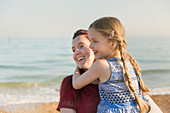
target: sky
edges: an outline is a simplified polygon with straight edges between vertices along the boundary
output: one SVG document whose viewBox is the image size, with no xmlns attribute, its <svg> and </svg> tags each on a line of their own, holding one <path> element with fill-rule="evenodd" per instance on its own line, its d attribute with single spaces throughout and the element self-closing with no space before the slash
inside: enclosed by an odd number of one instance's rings
<svg viewBox="0 0 170 113">
<path fill-rule="evenodd" d="M 122 23 L 125 29 L 126 36 L 129 37 L 162 37 L 160 38 L 166 37 L 170 37 L 170 0 L 141 0 L 143 1 L 137 0 L 0 0 L 0 38 L 11 38 L 15 37 L 32 38 L 70 37 L 72 37 L 74 32 L 78 29 L 82 28 L 84 29 L 88 29 L 88 26 L 95 20 L 105 16 L 112 16 L 118 18 Z"/>
</svg>

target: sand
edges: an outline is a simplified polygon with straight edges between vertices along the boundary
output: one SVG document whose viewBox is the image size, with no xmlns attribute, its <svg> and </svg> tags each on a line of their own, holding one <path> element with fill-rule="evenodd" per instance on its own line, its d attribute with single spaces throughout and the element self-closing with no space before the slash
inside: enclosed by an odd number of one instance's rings
<svg viewBox="0 0 170 113">
<path fill-rule="evenodd" d="M 0 113 L 59 113 L 56 109 L 56 108 L 58 104 L 57 102 L 52 102 L 54 103 L 36 103 L 24 104 L 10 105 L 2 107 L 1 105 L 0 109 Z"/>
<path fill-rule="evenodd" d="M 164 113 L 170 113 L 170 95 L 151 95 L 151 97 L 154 101 L 159 107 L 163 112 Z"/>
<path fill-rule="evenodd" d="M 0 106 L 0 113 L 59 113 L 56 109 L 56 108 L 58 104 L 57 102 L 52 102 L 54 103 L 35 103 L 14 105 L 2 106 Z M 151 97 L 160 108 L 163 112 L 164 113 L 170 113 L 170 95 L 151 95 Z"/>
</svg>

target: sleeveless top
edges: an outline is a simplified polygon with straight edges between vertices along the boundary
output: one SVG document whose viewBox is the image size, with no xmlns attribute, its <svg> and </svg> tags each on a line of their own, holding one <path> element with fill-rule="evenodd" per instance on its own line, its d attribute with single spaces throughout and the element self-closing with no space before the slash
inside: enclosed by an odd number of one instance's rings
<svg viewBox="0 0 170 113">
<path fill-rule="evenodd" d="M 103 83 L 101 82 L 99 82 L 99 92 L 101 101 L 100 102 L 97 109 L 97 113 L 138 113 L 141 111 L 135 102 L 135 98 L 133 94 L 131 94 L 124 82 L 123 75 L 123 64 L 120 59 L 121 58 L 114 57 L 113 58 L 107 59 L 111 69 L 111 74 L 110 79 Z M 128 68 L 128 72 L 132 83 L 132 85 L 136 92 L 136 95 L 143 100 L 148 102 L 148 100 L 143 96 L 139 86 L 138 78 L 132 64 L 127 59 L 126 63 Z"/>
</svg>

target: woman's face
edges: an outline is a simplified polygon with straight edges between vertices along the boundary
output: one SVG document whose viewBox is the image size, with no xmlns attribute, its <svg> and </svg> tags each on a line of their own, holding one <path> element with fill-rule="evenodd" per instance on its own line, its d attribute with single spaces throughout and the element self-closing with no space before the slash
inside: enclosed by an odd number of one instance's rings
<svg viewBox="0 0 170 113">
<path fill-rule="evenodd" d="M 72 48 L 73 54 L 73 58 L 78 67 L 82 69 L 88 69 L 93 63 L 95 57 L 93 51 L 89 48 L 90 42 L 88 38 L 83 35 L 78 35 L 80 36 L 75 37 L 72 42 Z"/>
</svg>

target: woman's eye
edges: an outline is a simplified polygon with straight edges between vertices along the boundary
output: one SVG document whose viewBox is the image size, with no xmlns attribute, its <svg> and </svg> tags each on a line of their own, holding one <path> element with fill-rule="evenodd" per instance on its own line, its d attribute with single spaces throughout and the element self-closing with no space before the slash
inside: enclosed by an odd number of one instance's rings
<svg viewBox="0 0 170 113">
<path fill-rule="evenodd" d="M 80 45 L 81 48 L 85 47 L 83 46 L 85 45 Z"/>
<path fill-rule="evenodd" d="M 75 52 L 75 49 L 72 49 L 73 52 Z"/>
</svg>

